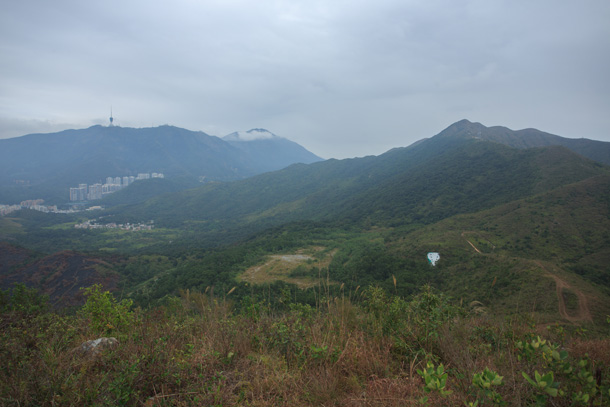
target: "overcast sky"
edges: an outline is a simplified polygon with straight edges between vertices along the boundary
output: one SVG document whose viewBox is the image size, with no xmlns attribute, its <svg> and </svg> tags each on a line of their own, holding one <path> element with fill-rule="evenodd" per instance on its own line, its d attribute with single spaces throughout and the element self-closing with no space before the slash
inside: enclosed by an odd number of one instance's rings
<svg viewBox="0 0 610 407">
<path fill-rule="evenodd" d="M 146 127 L 169 124 L 218 136 L 258 127 L 295 141 L 324 158 L 342 158 L 377 154 L 436 134 L 457 120 L 465 118 L 488 126 L 501 125 L 514 129 L 531 127 L 567 137 L 610 141 L 610 0 L 517 0 L 421 0 L 321 0 L 209 0 L 140 1 L 25 0 L 4 2 L 0 16 L 0 138 L 108 123 L 111 106 L 116 124 L 126 127 Z"/>
</svg>

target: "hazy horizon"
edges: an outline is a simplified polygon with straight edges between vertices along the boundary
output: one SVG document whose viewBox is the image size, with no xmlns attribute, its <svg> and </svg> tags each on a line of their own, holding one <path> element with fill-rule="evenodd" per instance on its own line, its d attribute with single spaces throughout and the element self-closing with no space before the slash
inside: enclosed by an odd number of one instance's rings
<svg viewBox="0 0 610 407">
<path fill-rule="evenodd" d="M 610 75 L 610 2 L 599 0 L 577 3 L 546 0 L 534 3 L 495 1 L 451 1 L 301 2 L 190 2 L 185 0 L 159 5 L 141 1 L 90 3 L 62 0 L 52 3 L 36 0 L 8 5 L 0 16 L 2 57 L 0 64 L 0 139 L 108 123 L 111 107 L 116 125 L 127 127 L 154 127 L 167 124 L 222 137 L 236 131 L 263 128 L 298 143 L 324 159 L 375 155 L 432 136 L 460 119 L 517 130 L 531 127 L 564 137 L 610 141 Z"/>
</svg>

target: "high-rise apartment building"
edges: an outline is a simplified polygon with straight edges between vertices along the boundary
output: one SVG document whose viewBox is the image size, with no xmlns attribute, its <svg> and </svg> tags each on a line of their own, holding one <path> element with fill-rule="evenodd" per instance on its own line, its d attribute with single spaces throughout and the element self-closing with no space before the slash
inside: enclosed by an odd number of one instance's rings
<svg viewBox="0 0 610 407">
<path fill-rule="evenodd" d="M 79 188 L 70 188 L 70 201 L 83 201 L 87 199 L 87 184 L 79 184 Z"/>
<path fill-rule="evenodd" d="M 79 184 L 79 200 L 82 201 L 86 200 L 87 198 L 87 184 Z"/>
<path fill-rule="evenodd" d="M 103 190 L 102 188 L 102 184 L 98 183 L 89 186 L 88 200 L 92 200 L 101 199 L 102 197 Z"/>
<path fill-rule="evenodd" d="M 106 177 L 106 183 L 102 185 L 99 183 L 87 186 L 87 184 L 79 184 L 79 188 L 70 188 L 70 201 L 80 201 L 101 199 L 105 195 L 119 190 L 129 185 L 137 180 L 151 179 L 151 173 L 140 173 L 136 176 L 110 177 Z M 164 173 L 152 173 L 152 178 L 164 178 Z"/>
</svg>

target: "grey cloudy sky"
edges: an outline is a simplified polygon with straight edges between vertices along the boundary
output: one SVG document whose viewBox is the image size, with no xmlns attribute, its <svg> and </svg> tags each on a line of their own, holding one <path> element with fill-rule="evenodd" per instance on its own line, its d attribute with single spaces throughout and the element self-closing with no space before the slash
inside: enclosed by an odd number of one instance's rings
<svg viewBox="0 0 610 407">
<path fill-rule="evenodd" d="M 514 129 L 532 127 L 570 138 L 582 137 L 610 141 L 610 0 L 507 0 L 347 0 L 190 0 L 158 1 L 6 0 L 0 17 L 0 138 L 108 123 L 111 105 L 116 124 L 127 127 L 145 127 L 170 124 L 219 136 L 260 126 L 299 143 L 320 156 L 340 158 L 377 154 L 436 134 L 455 121 L 465 118 L 488 126 L 501 125 Z"/>
</svg>

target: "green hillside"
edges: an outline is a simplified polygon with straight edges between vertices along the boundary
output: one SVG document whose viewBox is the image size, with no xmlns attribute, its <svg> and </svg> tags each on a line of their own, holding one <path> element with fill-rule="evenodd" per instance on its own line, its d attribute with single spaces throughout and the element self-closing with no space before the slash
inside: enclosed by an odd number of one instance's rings
<svg viewBox="0 0 610 407">
<path fill-rule="evenodd" d="M 172 228 L 187 228 L 196 230 L 201 240 L 217 241 L 228 234 L 247 234 L 289 222 L 304 220 L 359 226 L 374 224 L 380 226 L 419 225 L 432 223 L 460 213 L 476 212 L 603 173 L 607 170 L 600 164 L 584 159 L 561 147 L 519 150 L 495 143 L 469 139 L 436 137 L 408 148 L 393 150 L 381 156 L 339 161 L 333 160 L 307 165 L 295 165 L 282 170 L 231 183 L 213 184 L 152 200 L 140 205 L 118 208 L 111 211 L 114 219 L 133 222 L 154 219 L 161 226 Z"/>
<path fill-rule="evenodd" d="M 171 179 L 185 177 L 196 179 L 223 181 L 240 179 L 268 171 L 277 170 L 296 162 L 309 163 L 322 160 L 297 144 L 276 136 L 263 144 L 247 141 L 239 143 L 239 148 L 227 141 L 203 133 L 166 125 L 152 128 L 132 128 L 93 126 L 87 129 L 67 130 L 58 133 L 25 135 L 21 137 L 0 140 L 0 203 L 13 203 L 21 200 L 41 198 L 57 204 L 64 204 L 68 200 L 69 188 L 82 183 L 91 184 L 102 182 L 108 177 L 136 176 L 140 173 L 160 172 Z"/>
<path fill-rule="evenodd" d="M 392 150 L 383 156 L 298 166 L 235 183 L 210 185 L 122 210 L 118 217 L 137 213 L 169 226 L 187 228 L 190 234 L 169 246 L 151 246 L 148 250 L 180 254 L 184 259 L 144 284 L 132 279 L 136 298 L 160 298 L 181 288 L 204 290 L 209 286 L 240 287 L 235 295 L 239 296 L 248 281 L 266 284 L 276 281 L 309 286 L 325 276 L 336 285 L 352 291 L 373 283 L 404 296 L 413 294 L 424 284 L 430 284 L 464 302 L 479 301 L 495 313 L 531 311 L 546 321 L 559 321 L 568 314 L 560 314 L 555 277 L 572 288 L 564 290 L 567 296 L 587 293 L 589 312 L 584 318 L 603 325 L 610 284 L 606 265 L 608 261 L 608 169 L 560 147 L 521 150 L 482 140 L 445 139 L 438 137 L 409 148 Z M 440 251 L 443 260 L 433 269 L 424 259 L 428 251 Z M 292 264 L 269 266 L 272 254 L 300 260 Z M 260 272 L 253 278 L 252 266 Z M 305 291 L 302 300 L 309 301 Z"/>
<path fill-rule="evenodd" d="M 457 216 L 403 235 L 399 230 L 392 231 L 389 251 L 400 256 L 417 258 L 427 251 L 437 251 L 442 254 L 438 269 L 443 276 L 442 283 L 444 290 L 465 301 L 478 300 L 502 313 L 538 310 L 544 314 L 557 316 L 556 278 L 561 279 L 572 293 L 582 293 L 587 299 L 591 318 L 603 324 L 610 309 L 610 276 L 607 265 L 610 260 L 610 176 L 603 175 L 477 213 Z"/>
<path fill-rule="evenodd" d="M 403 296 L 411 295 L 427 283 L 463 301 L 480 301 L 495 312 L 506 314 L 530 309 L 548 321 L 567 316 L 559 312 L 558 296 L 552 289 L 558 277 L 566 287 L 573 284 L 572 295 L 589 292 L 591 319 L 601 324 L 610 281 L 606 265 L 608 258 L 608 168 L 562 147 L 517 148 L 467 135 L 473 124 L 460 122 L 431 138 L 405 148 L 396 148 L 380 156 L 345 160 L 330 160 L 307 165 L 299 164 L 277 171 L 229 183 L 212 183 L 182 191 L 167 180 L 156 180 L 116 194 L 115 206 L 103 212 L 65 216 L 49 216 L 28 211 L 15 214 L 5 220 L 11 229 L 5 235 L 25 246 L 50 254 L 67 249 L 116 255 L 112 260 L 128 294 L 147 305 L 181 289 L 236 288 L 235 297 L 247 296 L 246 284 L 252 282 L 250 290 L 264 290 L 264 284 L 294 284 L 310 288 L 326 276 L 328 286 L 352 291 L 374 283 Z M 155 229 L 136 233 L 116 229 L 87 230 L 73 228 L 88 217 L 103 223 L 132 223 L 154 221 Z M 438 251 L 443 258 L 437 267 L 430 267 L 424 257 L 428 251 Z M 305 290 L 295 295 L 305 302 L 313 301 L 312 293 Z M 167 194 L 142 201 L 164 189 Z"/>
<path fill-rule="evenodd" d="M 172 194 L 187 189 L 196 187 L 200 185 L 197 179 L 192 177 L 179 177 L 171 179 L 159 178 L 153 178 L 132 183 L 128 188 L 124 188 L 114 193 L 106 195 L 98 204 L 109 208 L 110 207 L 120 205 L 129 205 L 143 202 L 154 197 L 166 194 Z"/>
<path fill-rule="evenodd" d="M 473 138 L 500 143 L 515 148 L 523 149 L 540 147 L 557 146 L 565 147 L 582 156 L 610 166 L 610 143 L 583 138 L 575 139 L 566 138 L 551 134 L 535 129 L 525 129 L 516 131 L 500 126 L 487 127 L 479 123 L 473 123 L 467 120 L 462 120 L 449 127 L 439 134 L 451 137 Z"/>
<path fill-rule="evenodd" d="M 492 128 L 461 121 L 432 138 L 378 156 L 300 165 L 230 183 L 210 183 L 190 189 L 169 180 L 150 180 L 116 193 L 105 201 L 110 209 L 65 215 L 20 210 L 0 219 L 0 405 L 200 405 L 303 406 L 506 405 L 607 405 L 610 398 L 610 268 L 610 168 L 561 146 L 527 147 L 536 140 L 546 142 L 550 139 L 531 130 L 517 135 L 504 128 Z M 84 349 L 102 335 L 118 340 L 91 354 Z M 117 228 L 117 223 L 143 221 L 155 228 L 139 231 Z M 94 230 L 74 226 L 87 220 L 107 225 Z M 54 312 L 40 292 L 50 295 L 52 305 L 73 307 Z M 438 252 L 441 257 L 433 267 L 427 260 L 427 252 Z M 104 284 L 81 290 L 79 285 Z"/>
</svg>

